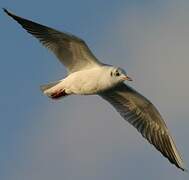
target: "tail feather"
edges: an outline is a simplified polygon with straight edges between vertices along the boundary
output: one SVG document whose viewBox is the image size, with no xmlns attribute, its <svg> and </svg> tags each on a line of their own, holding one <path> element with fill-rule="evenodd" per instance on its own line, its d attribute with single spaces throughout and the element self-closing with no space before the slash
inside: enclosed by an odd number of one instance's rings
<svg viewBox="0 0 189 180">
<path fill-rule="evenodd" d="M 61 82 L 59 81 L 55 81 L 57 82 L 54 82 L 46 84 L 40 86 L 40 88 L 43 93 L 47 90 L 53 87 L 54 86 L 55 86 L 59 83 Z"/>
<path fill-rule="evenodd" d="M 61 99 L 59 98 L 64 97 L 68 95 L 65 91 L 66 90 L 58 85 L 61 81 L 55 81 L 57 82 L 48 83 L 50 84 L 41 85 L 40 88 L 43 93 L 49 97 L 53 99 Z"/>
</svg>

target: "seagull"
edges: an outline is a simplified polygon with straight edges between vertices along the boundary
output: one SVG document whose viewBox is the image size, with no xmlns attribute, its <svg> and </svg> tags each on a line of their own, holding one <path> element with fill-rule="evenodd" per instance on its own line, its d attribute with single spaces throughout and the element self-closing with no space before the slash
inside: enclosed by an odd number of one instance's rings
<svg viewBox="0 0 189 180">
<path fill-rule="evenodd" d="M 186 170 L 184 167 L 183 161 L 180 155 L 165 123 L 161 115 L 152 103 L 146 98 L 123 82 L 126 81 L 133 81 L 122 68 L 116 67 L 101 63 L 95 56 L 83 40 L 71 34 L 59 31 L 49 27 L 39 24 L 16 15 L 3 8 L 5 13 L 16 21 L 29 33 L 38 39 L 42 44 L 56 55 L 59 60 L 66 68 L 68 72 L 66 78 L 47 84 L 41 86 L 42 93 L 55 100 L 71 95 L 98 95 L 110 103 L 117 111 L 120 115 L 140 132 L 142 136 L 168 159 L 172 163 L 177 167 L 184 171 Z"/>
</svg>

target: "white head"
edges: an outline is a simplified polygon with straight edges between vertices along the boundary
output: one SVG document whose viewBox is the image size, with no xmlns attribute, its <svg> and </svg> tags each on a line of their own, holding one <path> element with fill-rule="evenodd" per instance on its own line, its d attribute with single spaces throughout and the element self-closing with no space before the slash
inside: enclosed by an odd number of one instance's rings
<svg viewBox="0 0 189 180">
<path fill-rule="evenodd" d="M 113 81 L 111 82 L 115 84 L 123 82 L 126 80 L 128 81 L 132 81 L 132 80 L 122 68 L 116 67 L 111 67 L 110 69 L 110 73 L 109 73 L 111 81 Z"/>
</svg>

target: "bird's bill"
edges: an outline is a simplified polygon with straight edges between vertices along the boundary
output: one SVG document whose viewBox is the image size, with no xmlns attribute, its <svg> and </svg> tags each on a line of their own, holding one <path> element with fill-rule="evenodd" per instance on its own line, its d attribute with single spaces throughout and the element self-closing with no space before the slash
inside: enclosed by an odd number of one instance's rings
<svg viewBox="0 0 189 180">
<path fill-rule="evenodd" d="M 125 74 L 124 80 L 131 81 L 133 81 L 132 78 L 126 75 Z"/>
</svg>

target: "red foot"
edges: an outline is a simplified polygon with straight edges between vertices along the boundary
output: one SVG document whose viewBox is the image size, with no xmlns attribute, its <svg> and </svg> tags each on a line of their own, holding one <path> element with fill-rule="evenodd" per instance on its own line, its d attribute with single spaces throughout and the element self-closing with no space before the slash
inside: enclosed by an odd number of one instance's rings
<svg viewBox="0 0 189 180">
<path fill-rule="evenodd" d="M 62 90 L 55 92 L 51 94 L 51 98 L 55 99 L 59 99 L 59 98 L 69 95 L 64 91 L 66 90 Z"/>
</svg>

